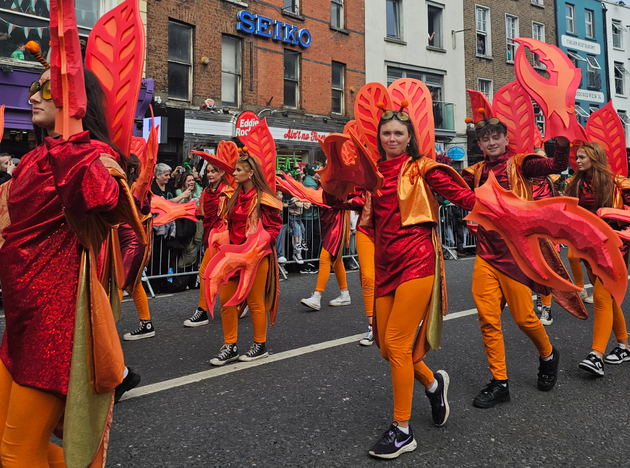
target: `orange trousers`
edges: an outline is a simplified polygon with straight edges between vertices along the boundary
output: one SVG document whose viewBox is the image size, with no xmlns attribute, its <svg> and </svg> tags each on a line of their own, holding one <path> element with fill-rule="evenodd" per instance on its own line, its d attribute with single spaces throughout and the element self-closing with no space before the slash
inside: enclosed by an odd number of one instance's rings
<svg viewBox="0 0 630 468">
<path fill-rule="evenodd" d="M 612 330 L 618 342 L 622 342 L 628 338 L 625 318 L 621 309 L 611 295 L 605 288 L 599 278 L 596 278 L 593 291 L 594 309 L 593 340 L 592 349 L 603 354 L 606 352 L 606 347 Z"/>
<path fill-rule="evenodd" d="M 570 266 L 571 271 L 573 275 L 575 284 L 580 288 L 584 288 L 583 272 L 579 258 L 573 256 L 571 248 L 568 248 L 568 258 Z"/>
<path fill-rule="evenodd" d="M 320 253 L 318 279 L 317 280 L 316 291 L 322 293 L 324 291 L 329 279 L 330 273 L 330 268 L 332 261 L 332 256 L 326 249 L 322 248 Z M 343 290 L 347 289 L 346 273 L 342 257 L 339 254 L 333 266 L 333 268 L 340 290 Z"/>
<path fill-rule="evenodd" d="M 381 353 L 384 359 L 389 360 L 392 376 L 394 404 L 394 418 L 397 422 L 410 420 L 412 404 L 414 382 L 415 378 L 425 387 L 430 386 L 434 379 L 433 372 L 422 362 L 413 364 L 412 349 L 417 330 L 430 300 L 434 276 L 413 279 L 401 284 L 393 293 L 376 298 L 376 311 L 377 329 Z"/>
<path fill-rule="evenodd" d="M 551 306 L 552 296 L 552 294 L 548 294 L 550 295 L 541 295 L 541 302 L 543 306 Z"/>
<path fill-rule="evenodd" d="M 362 289 L 363 298 L 366 315 L 369 319 L 373 316 L 374 306 L 375 265 L 375 249 L 373 239 L 358 230 L 356 233 L 356 245 L 360 266 L 360 278 Z"/>
<path fill-rule="evenodd" d="M 4 364 L 0 360 L 0 437 L 1 441 L 0 450 L 2 468 L 65 468 L 64 456 L 62 448 L 50 442 L 50 438 L 65 409 L 65 402 L 63 398 L 43 391 L 21 386 L 14 382 Z"/>
<path fill-rule="evenodd" d="M 149 309 L 148 300 L 146 293 L 142 285 L 140 283 L 135 286 L 134 290 L 131 295 L 137 310 L 139 318 L 143 321 L 147 321 L 151 320 L 151 317 Z M 119 289 L 119 295 L 121 302 L 123 297 L 123 290 Z"/>
<path fill-rule="evenodd" d="M 208 264 L 212 256 L 212 252 L 210 248 L 205 250 L 205 251 L 199 270 L 200 286 L 199 295 L 199 299 L 198 308 L 208 311 L 208 307 L 205 296 L 205 272 Z"/>
<path fill-rule="evenodd" d="M 265 309 L 265 290 L 269 264 L 268 256 L 261 261 L 256 274 L 253 285 L 247 297 L 247 303 L 249 307 L 254 331 L 254 341 L 258 343 L 262 343 L 266 342 L 267 325 L 267 315 Z M 220 290 L 221 313 L 225 344 L 233 344 L 237 342 L 238 332 L 238 311 L 236 306 L 224 306 L 235 295 L 239 282 L 239 278 L 231 278 Z"/>
<path fill-rule="evenodd" d="M 473 297 L 477 307 L 479 320 L 486 353 L 493 379 L 500 380 L 507 380 L 507 374 L 505 360 L 505 348 L 501 326 L 501 303 L 504 298 L 517 325 L 528 337 L 536 347 L 540 356 L 544 358 L 549 357 L 552 352 L 552 346 L 544 328 L 533 309 L 532 293 L 530 289 L 500 272 L 483 259 L 477 256 L 473 274 L 472 289 Z"/>
</svg>

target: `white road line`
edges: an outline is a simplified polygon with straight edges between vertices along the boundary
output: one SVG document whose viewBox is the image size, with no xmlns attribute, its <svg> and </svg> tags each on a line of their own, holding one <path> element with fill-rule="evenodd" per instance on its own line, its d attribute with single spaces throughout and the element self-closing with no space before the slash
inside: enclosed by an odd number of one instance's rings
<svg viewBox="0 0 630 468">
<path fill-rule="evenodd" d="M 208 370 L 185 376 L 135 388 L 124 394 L 120 401 L 151 394 L 197 382 L 217 377 L 263 365 L 268 364 L 334 347 L 340 346 L 352 343 L 356 343 L 365 335 L 359 334 L 303 347 L 271 355 L 267 358 L 247 363 L 230 364 L 223 367 Z M 476 314 L 478 309 L 471 309 L 450 314 L 445 317 L 445 321 Z"/>
</svg>

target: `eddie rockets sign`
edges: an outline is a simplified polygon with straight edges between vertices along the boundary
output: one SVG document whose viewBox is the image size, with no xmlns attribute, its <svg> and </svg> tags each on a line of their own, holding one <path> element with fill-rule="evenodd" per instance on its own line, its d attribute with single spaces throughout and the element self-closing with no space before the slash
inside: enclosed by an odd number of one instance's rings
<svg viewBox="0 0 630 468">
<path fill-rule="evenodd" d="M 250 111 L 243 111 L 238 117 L 235 124 L 235 137 L 239 138 L 248 134 L 251 128 L 257 125 L 260 121 L 259 117 L 254 112 Z"/>
</svg>

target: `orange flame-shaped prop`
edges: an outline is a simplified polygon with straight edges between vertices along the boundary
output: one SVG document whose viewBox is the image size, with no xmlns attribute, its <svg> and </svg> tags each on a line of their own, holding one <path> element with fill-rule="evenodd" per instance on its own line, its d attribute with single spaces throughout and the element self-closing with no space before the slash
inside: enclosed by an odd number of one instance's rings
<svg viewBox="0 0 630 468">
<path fill-rule="evenodd" d="M 586 134 L 583 128 L 578 123 L 575 112 L 575 97 L 581 78 L 581 72 L 558 47 L 531 38 L 519 38 L 514 40 L 524 46 L 517 49 L 515 60 L 515 70 L 518 81 L 527 92 L 538 104 L 545 117 L 546 127 L 545 136 L 546 140 L 559 136 L 564 136 L 571 141 L 580 140 L 586 140 Z M 534 70 L 525 53 L 525 47 L 529 48 L 531 52 L 537 54 L 540 61 L 546 65 L 549 78 L 545 78 Z"/>
<path fill-rule="evenodd" d="M 523 272 L 532 280 L 561 291 L 580 291 L 579 287 L 557 275 L 547 264 L 540 249 L 539 238 L 545 237 L 558 244 L 568 244 L 575 256 L 587 260 L 593 271 L 601 280 L 603 284 L 620 305 L 623 300 L 628 282 L 626 265 L 619 249 L 622 245 L 614 230 L 604 221 L 592 213 L 578 206 L 578 200 L 574 198 L 559 197 L 536 201 L 526 201 L 499 186 L 492 171 L 487 182 L 475 190 L 477 201 L 473 210 L 465 219 L 477 222 L 486 229 L 496 231 L 502 236 Z"/>
<path fill-rule="evenodd" d="M 139 157 L 140 163 L 140 173 L 138 178 L 133 185 L 132 192 L 134 197 L 142 203 L 150 189 L 157 161 L 158 145 L 158 138 L 159 126 L 154 125 L 153 116 L 153 111 L 151 107 L 152 119 L 152 124 L 147 143 L 142 149 L 142 158 Z M 134 139 L 131 146 L 134 147 Z"/>
<path fill-rule="evenodd" d="M 610 208 L 601 208 L 597 211 L 597 215 L 605 219 L 610 219 L 619 221 L 630 224 L 630 207 L 624 207 L 624 209 Z M 618 236 L 623 240 L 630 241 L 630 231 L 626 228 L 625 230 L 615 231 Z"/>
<path fill-rule="evenodd" d="M 626 148 L 626 139 L 623 125 L 613 105 L 611 100 L 605 106 L 591 114 L 590 118 L 588 119 L 586 129 L 589 141 L 598 143 L 602 145 L 608 158 L 608 162 L 613 173 L 624 177 L 628 177 L 628 162 Z"/>
<path fill-rule="evenodd" d="M 282 172 L 284 179 L 276 175 L 276 183 L 280 190 L 288 193 L 296 197 L 301 201 L 311 203 L 319 206 L 329 208 L 323 201 L 323 190 L 316 190 L 312 188 L 304 186 L 303 184 L 297 181 L 291 175 Z"/>
<path fill-rule="evenodd" d="M 192 153 L 198 155 L 209 163 L 225 172 L 224 178 L 230 186 L 234 186 L 234 179 L 233 175 L 234 169 L 234 165 L 239 156 L 237 144 L 231 141 L 223 140 L 219 142 L 215 155 L 202 151 L 193 150 Z"/>
<path fill-rule="evenodd" d="M 256 157 L 260 164 L 268 184 L 271 189 L 272 193 L 276 192 L 275 188 L 276 180 L 275 174 L 276 162 L 276 151 L 275 142 L 269 129 L 266 118 L 249 130 L 248 134 L 239 137 L 242 143 L 247 147 L 249 152 L 252 156 Z"/>
<path fill-rule="evenodd" d="M 179 218 L 185 218 L 197 222 L 196 212 L 197 208 L 196 201 L 191 201 L 187 203 L 173 203 L 159 196 L 153 196 L 151 199 L 151 212 L 157 215 L 153 221 L 153 226 L 160 226 Z"/>
<path fill-rule="evenodd" d="M 492 106 L 486 96 L 482 92 L 474 90 L 467 89 L 469 96 L 473 115 L 472 118 L 475 123 L 481 120 L 488 119 L 495 116 L 493 110 Z"/>
<path fill-rule="evenodd" d="M 246 298 L 252 287 L 259 264 L 264 258 L 272 252 L 270 244 L 271 237 L 264 229 L 260 219 L 256 231 L 248 235 L 245 243 L 238 245 L 229 244 L 220 246 L 208 264 L 205 274 L 205 293 L 207 305 L 212 317 L 215 303 L 221 287 L 227 283 L 230 278 L 240 273 L 239 285 L 235 294 L 225 305 L 232 306 L 241 304 Z"/>
<path fill-rule="evenodd" d="M 509 148 L 513 154 L 533 153 L 535 144 L 535 140 L 540 134 L 536 125 L 533 106 L 530 97 L 523 88 L 516 80 L 504 86 L 497 91 L 494 97 L 493 104 L 493 109 L 494 115 L 500 119 L 507 127 L 509 140 Z"/>
<path fill-rule="evenodd" d="M 0 106 L 0 140 L 2 139 L 4 130 L 4 115 L 5 105 L 1 105 L 3 106 Z"/>
</svg>

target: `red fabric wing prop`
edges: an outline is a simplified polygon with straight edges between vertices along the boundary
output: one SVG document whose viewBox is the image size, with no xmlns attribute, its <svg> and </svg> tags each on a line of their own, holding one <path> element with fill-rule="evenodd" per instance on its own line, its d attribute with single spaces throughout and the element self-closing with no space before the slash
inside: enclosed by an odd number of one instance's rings
<svg viewBox="0 0 630 468">
<path fill-rule="evenodd" d="M 185 218 L 197 222 L 196 212 L 197 208 L 196 201 L 192 201 L 187 203 L 173 203 L 159 196 L 153 196 L 151 199 L 151 212 L 157 215 L 153 221 L 153 226 L 160 226 L 179 218 Z"/>
<path fill-rule="evenodd" d="M 3 106 L 0 106 L 0 135 L 3 135 L 4 129 L 4 115 L 5 105 L 1 105 Z"/>
<path fill-rule="evenodd" d="M 239 284 L 236 293 L 225 305 L 229 306 L 238 305 L 244 301 L 252 287 L 258 267 L 263 258 L 272 253 L 270 242 L 270 236 L 264 229 L 260 220 L 256 231 L 248 235 L 245 243 L 238 245 L 221 245 L 206 267 L 205 278 L 205 293 L 208 310 L 213 318 L 213 309 L 221 286 L 226 284 L 229 279 L 240 272 Z"/>
<path fill-rule="evenodd" d="M 435 160 L 436 156 L 435 145 L 435 138 L 433 108 L 433 104 L 430 91 L 422 81 L 416 79 L 406 78 L 395 80 L 388 88 L 388 91 L 392 101 L 392 109 L 396 111 L 401 108 L 401 102 L 405 99 L 408 103 L 407 108 L 413 122 L 420 153 L 421 154 Z"/>
<path fill-rule="evenodd" d="M 567 56 L 557 47 L 543 42 L 528 38 L 519 38 L 514 40 L 524 46 L 517 49 L 515 60 L 515 70 L 518 81 L 525 90 L 538 104 L 545 117 L 546 126 L 545 139 L 548 140 L 557 136 L 564 136 L 571 141 L 587 139 L 583 128 L 578 123 L 575 112 L 575 95 L 582 77 L 581 70 L 576 68 Z M 525 53 L 525 47 L 537 54 L 541 62 L 546 65 L 549 78 L 545 78 L 534 70 Z"/>
<path fill-rule="evenodd" d="M 538 239 L 545 236 L 555 243 L 570 245 L 574 255 L 588 261 L 596 275 L 602 280 L 603 284 L 620 305 L 623 300 L 627 285 L 627 269 L 622 255 L 619 249 L 622 244 L 612 228 L 594 214 L 578 206 L 577 198 L 559 197 L 536 201 L 525 201 L 510 191 L 505 190 L 499 186 L 492 171 L 487 182 L 475 190 L 477 201 L 473 210 L 465 219 L 480 223 L 485 229 L 497 231 L 502 236 L 523 272 L 530 278 L 535 281 L 561 291 L 580 291 L 578 287 L 554 273 L 544 260 Z"/>
<path fill-rule="evenodd" d="M 283 172 L 285 179 L 277 176 L 276 181 L 281 191 L 286 192 L 296 197 L 301 201 L 315 204 L 321 207 L 330 208 L 323 202 L 323 190 L 317 190 L 305 186 L 291 177 L 291 176 Z"/>
<path fill-rule="evenodd" d="M 276 151 L 275 142 L 272 136 L 265 118 L 258 124 L 250 129 L 247 135 L 239 136 L 239 138 L 248 149 L 249 153 L 257 158 L 261 165 L 267 181 L 273 193 L 276 192 L 275 186 L 276 182 L 275 172 L 276 166 Z"/>
<path fill-rule="evenodd" d="M 377 138 L 378 138 L 377 131 L 382 110 L 375 106 L 380 102 L 384 103 L 385 109 L 392 109 L 391 99 L 387 88 L 379 83 L 372 82 L 365 85 L 359 91 L 355 100 L 355 105 L 354 112 L 356 125 L 359 129 L 361 135 L 361 139 L 367 146 L 370 152 L 374 155 L 378 155 Z"/>
<path fill-rule="evenodd" d="M 601 144 L 605 150 L 608 158 L 608 162 L 614 174 L 628 177 L 628 163 L 626 149 L 626 140 L 623 125 L 611 101 L 606 105 L 592 114 L 588 120 L 586 129 L 589 141 Z"/>
<path fill-rule="evenodd" d="M 493 117 L 495 116 L 493 110 L 492 106 L 486 97 L 482 92 L 469 89 L 467 89 L 469 96 L 472 110 L 473 114 L 472 118 L 474 122 L 478 122 L 478 121 Z M 480 112 L 480 108 L 485 110 L 485 115 Z"/>
<path fill-rule="evenodd" d="M 79 133 L 83 130 L 81 119 L 85 116 L 87 101 L 85 90 L 83 64 L 75 13 L 74 0 L 51 0 L 50 5 L 51 74 L 51 88 L 53 100 L 58 113 L 55 122 L 55 132 L 62 135 L 63 140 L 67 140 L 73 135 Z"/>
<path fill-rule="evenodd" d="M 517 81 L 512 81 L 498 90 L 494 97 L 493 104 L 494 117 L 495 116 L 508 126 L 509 148 L 513 154 L 533 153 L 538 129 L 535 122 L 534 111 L 529 95 Z"/>
<path fill-rule="evenodd" d="M 144 26 L 141 19 L 137 0 L 127 0 L 102 16 L 95 25 L 90 34 L 86 51 L 86 67 L 95 73 L 103 85 L 106 96 L 106 108 L 112 142 L 125 154 L 129 154 L 135 115 L 144 66 L 145 50 Z"/>
</svg>

